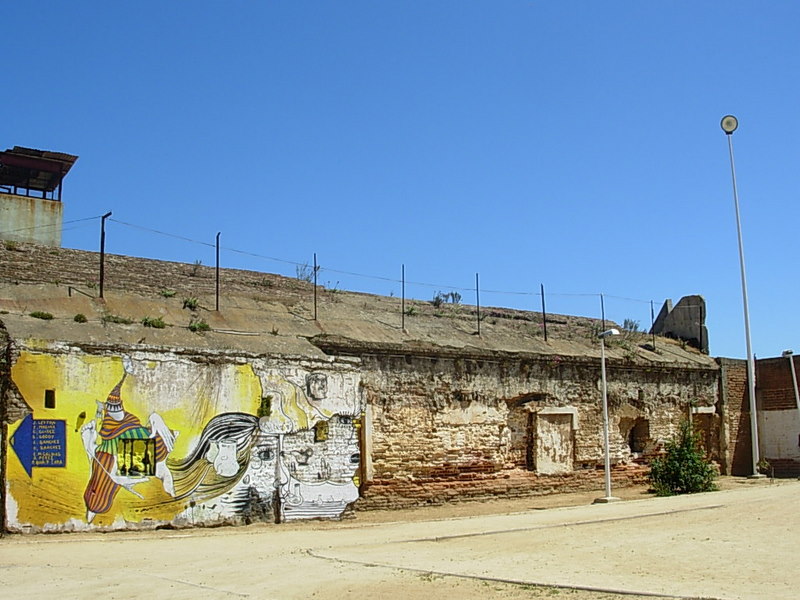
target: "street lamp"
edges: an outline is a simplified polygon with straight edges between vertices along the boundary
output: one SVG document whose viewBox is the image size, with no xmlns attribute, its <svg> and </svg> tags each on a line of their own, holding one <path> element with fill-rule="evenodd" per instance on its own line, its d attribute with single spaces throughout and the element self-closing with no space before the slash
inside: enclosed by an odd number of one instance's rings
<svg viewBox="0 0 800 600">
<path fill-rule="evenodd" d="M 604 451 L 605 497 L 595 499 L 594 503 L 607 503 L 619 500 L 619 498 L 611 496 L 610 448 L 609 450 L 609 428 L 606 371 L 605 346 L 604 341 L 606 337 L 620 335 L 619 330 L 612 328 L 598 335 L 601 346 L 601 368 L 602 390 L 603 425 Z"/>
<path fill-rule="evenodd" d="M 733 191 L 737 228 L 743 302 L 744 320 L 746 341 L 751 433 L 752 455 L 752 477 L 759 477 L 758 467 L 759 459 L 759 448 L 755 389 L 755 364 L 751 346 L 750 323 L 745 268 L 738 194 L 736 179 L 732 139 L 732 134 L 738 127 L 738 120 L 732 115 L 725 115 L 721 121 L 721 127 L 727 136 L 732 176 Z"/>
<path fill-rule="evenodd" d="M 798 410 L 800 413 L 800 394 L 798 391 L 798 386 L 796 373 L 793 358 L 793 350 L 785 350 L 782 354 L 783 358 L 788 358 L 792 377 L 795 398 Z"/>
</svg>

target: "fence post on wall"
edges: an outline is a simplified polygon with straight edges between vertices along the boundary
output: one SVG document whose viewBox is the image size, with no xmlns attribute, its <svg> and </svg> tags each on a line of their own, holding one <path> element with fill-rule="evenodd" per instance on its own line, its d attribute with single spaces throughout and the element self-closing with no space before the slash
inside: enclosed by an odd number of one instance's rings
<svg viewBox="0 0 800 600">
<path fill-rule="evenodd" d="M 545 295 L 544 288 L 543 284 L 540 284 L 541 294 L 542 308 L 543 328 L 544 336 L 544 340 L 546 343 L 548 339 L 547 330 L 547 325 L 546 318 Z"/>
<path fill-rule="evenodd" d="M 479 275 L 477 272 L 475 276 L 476 286 L 476 297 L 477 319 L 477 333 L 479 337 L 481 334 L 480 325 L 481 321 L 480 314 L 480 308 L 479 285 Z"/>
<path fill-rule="evenodd" d="M 219 309 L 219 302 L 220 280 L 220 248 L 219 244 L 220 236 L 221 231 L 216 234 L 216 263 L 215 274 L 216 278 L 215 301 L 215 309 L 218 313 Z"/>
<path fill-rule="evenodd" d="M 656 345 L 654 326 L 654 304 L 652 300 L 650 302 L 651 324 L 651 328 L 652 342 L 654 351 L 655 351 Z"/>
<path fill-rule="evenodd" d="M 313 291 L 314 313 L 314 320 L 316 321 L 318 316 L 317 307 L 317 274 L 318 270 L 317 261 L 317 256 L 314 252 L 313 259 Z"/>
<path fill-rule="evenodd" d="M 99 282 L 99 297 L 104 299 L 104 270 L 105 248 L 105 220 L 112 215 L 111 211 L 101 216 L 101 226 L 100 249 L 100 259 Z"/>
<path fill-rule="evenodd" d="M 601 292 L 600 296 L 601 310 L 601 331 L 606 331 L 605 319 L 604 300 L 604 296 Z"/>
<path fill-rule="evenodd" d="M 405 322 L 405 268 L 403 263 L 401 266 L 401 327 L 403 332 L 406 333 Z"/>
</svg>

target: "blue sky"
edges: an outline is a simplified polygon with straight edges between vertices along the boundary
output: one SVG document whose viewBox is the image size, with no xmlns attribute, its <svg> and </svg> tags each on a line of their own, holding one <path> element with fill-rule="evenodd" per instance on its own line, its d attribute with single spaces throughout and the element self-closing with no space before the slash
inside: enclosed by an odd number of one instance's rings
<svg viewBox="0 0 800 600">
<path fill-rule="evenodd" d="M 629 317 L 649 328 L 651 299 L 657 312 L 664 299 L 698 293 L 706 296 L 711 354 L 743 358 L 745 351 L 738 255 L 727 142 L 718 122 L 724 114 L 735 113 L 741 124 L 734 137 L 755 354 L 763 358 L 800 344 L 794 303 L 800 295 L 794 240 L 798 221 L 800 122 L 792 118 L 800 99 L 800 4 L 793 2 L 468 2 L 464 0 L 431 2 L 13 2 L 4 7 L 3 115 L 0 142 L 80 155 L 64 186 L 65 222 L 114 213 L 108 225 L 108 252 L 213 265 L 214 248 L 150 231 L 211 243 L 221 231 L 223 265 L 296 275 L 296 267 L 319 255 L 320 282 L 346 289 L 400 295 L 400 266 L 405 263 L 408 296 L 429 300 L 437 290 L 460 289 L 464 302 L 474 303 L 475 272 L 480 273 L 481 304 L 540 309 L 539 285 L 545 284 L 548 311 L 600 317 L 599 293 L 605 293 L 606 316 L 619 322 Z M 64 246 L 97 250 L 99 219 L 66 224 Z"/>
</svg>

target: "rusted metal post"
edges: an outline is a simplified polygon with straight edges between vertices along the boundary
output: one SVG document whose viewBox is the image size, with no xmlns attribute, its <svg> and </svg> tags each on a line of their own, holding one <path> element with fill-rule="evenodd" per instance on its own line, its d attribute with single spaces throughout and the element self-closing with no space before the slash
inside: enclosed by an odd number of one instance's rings
<svg viewBox="0 0 800 600">
<path fill-rule="evenodd" d="M 219 243 L 221 231 L 216 234 L 216 264 L 215 273 L 216 279 L 215 302 L 215 309 L 218 313 L 219 309 L 219 302 L 220 280 L 220 248 Z"/>
<path fill-rule="evenodd" d="M 313 286 L 314 316 L 314 320 L 316 321 L 318 316 L 317 307 L 317 274 L 318 270 L 317 261 L 317 256 L 314 252 L 313 259 Z"/>
<path fill-rule="evenodd" d="M 604 301 L 604 296 L 601 292 L 600 296 L 601 310 L 601 330 L 604 331 L 606 330 L 605 318 Z"/>
<path fill-rule="evenodd" d="M 403 263 L 401 266 L 401 327 L 403 332 L 406 332 L 405 325 L 405 268 Z"/>
<path fill-rule="evenodd" d="M 101 217 L 101 226 L 100 249 L 100 261 L 99 284 L 99 297 L 104 299 L 104 270 L 105 248 L 105 220 L 112 215 L 111 210 Z"/>
<path fill-rule="evenodd" d="M 479 337 L 481 335 L 480 326 L 481 321 L 480 314 L 480 308 L 479 285 L 479 275 L 477 272 L 475 277 L 476 285 L 476 297 L 477 319 L 477 333 Z"/>
<path fill-rule="evenodd" d="M 547 332 L 546 314 L 545 299 L 545 295 L 544 288 L 543 284 L 540 284 L 541 294 L 542 307 L 543 327 L 544 336 L 544 340 L 546 343 L 548 339 Z"/>
<path fill-rule="evenodd" d="M 650 301 L 651 323 L 651 329 L 653 349 L 655 350 L 656 346 L 655 334 L 654 327 L 654 304 L 652 300 Z"/>
</svg>

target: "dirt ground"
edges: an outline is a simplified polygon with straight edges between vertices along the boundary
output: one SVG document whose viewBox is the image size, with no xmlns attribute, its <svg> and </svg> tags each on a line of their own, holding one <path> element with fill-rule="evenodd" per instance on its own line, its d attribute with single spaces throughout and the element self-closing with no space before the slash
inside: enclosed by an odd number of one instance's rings
<svg viewBox="0 0 800 600">
<path fill-rule="evenodd" d="M 330 599 L 356 597 L 448 600 L 558 598 L 573 600 L 642 599 L 646 598 L 797 599 L 800 586 L 800 482 L 722 478 L 720 492 L 673 498 L 651 498 L 642 487 L 614 490 L 626 501 L 605 505 L 591 505 L 598 493 L 560 495 L 511 501 L 460 504 L 403 511 L 359 513 L 355 518 L 339 522 L 311 522 L 229 528 L 102 534 L 58 534 L 0 538 L 0 591 L 7 598 L 309 598 Z"/>
</svg>

